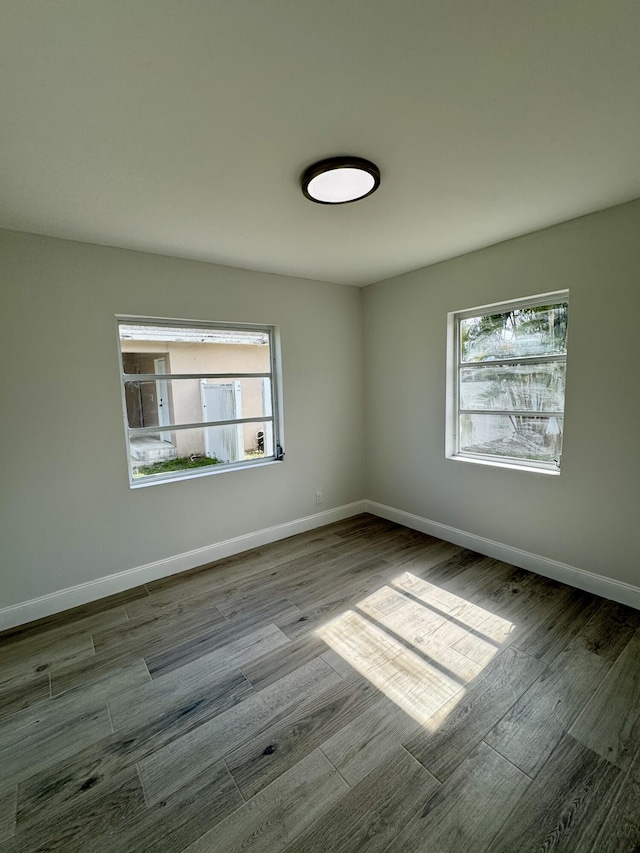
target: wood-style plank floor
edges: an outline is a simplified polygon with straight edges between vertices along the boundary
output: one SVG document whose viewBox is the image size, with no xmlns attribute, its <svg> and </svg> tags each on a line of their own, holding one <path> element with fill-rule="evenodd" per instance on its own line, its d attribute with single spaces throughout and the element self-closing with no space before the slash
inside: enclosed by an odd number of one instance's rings
<svg viewBox="0 0 640 853">
<path fill-rule="evenodd" d="M 374 517 L 362 515 L 0 635 L 0 850 L 195 853 L 356 853 L 483 853 L 532 852 L 627 853 L 640 850 L 640 612 Z"/>
</svg>

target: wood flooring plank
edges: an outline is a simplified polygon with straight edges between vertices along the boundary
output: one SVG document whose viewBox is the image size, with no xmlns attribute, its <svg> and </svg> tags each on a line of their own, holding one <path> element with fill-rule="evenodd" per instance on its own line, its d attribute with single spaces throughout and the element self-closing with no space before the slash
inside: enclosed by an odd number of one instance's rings
<svg viewBox="0 0 640 853">
<path fill-rule="evenodd" d="M 98 672 L 106 674 L 142 658 L 149 660 L 162 658 L 166 655 L 167 665 L 166 670 L 151 670 L 152 677 L 156 677 L 198 657 L 193 651 L 214 637 L 216 641 L 211 644 L 213 648 L 220 647 L 239 633 L 220 613 L 212 622 L 204 611 L 197 619 L 186 618 L 183 623 L 171 623 L 164 625 L 153 623 L 146 629 L 144 625 L 139 632 L 125 640 L 123 635 L 120 641 L 111 643 L 90 659 L 80 660 L 64 665 L 55 664 L 52 668 L 53 689 L 57 691 L 93 681 Z M 259 617 L 270 612 L 268 604 L 262 608 L 258 617 L 246 616 L 247 624 L 269 621 Z M 173 649 L 188 648 L 193 652 L 183 657 Z M 271 607 L 271 613 L 276 615 L 283 612 L 283 605 Z M 202 654 L 207 653 L 204 647 Z"/>
<path fill-rule="evenodd" d="M 179 621 L 191 614 L 195 615 L 208 609 L 217 615 L 217 604 L 220 594 L 215 590 L 207 590 L 187 598 L 178 597 L 174 600 L 164 601 L 155 596 L 150 595 L 143 599 L 138 599 L 124 606 L 130 620 L 129 630 L 134 626 L 150 625 L 154 622 L 164 622 Z"/>
<path fill-rule="evenodd" d="M 485 667 L 502 651 L 510 644 L 518 629 L 511 621 L 495 615 L 487 615 L 480 623 L 477 628 L 469 627 L 463 636 L 454 643 L 452 648 L 481 666 Z M 475 614 L 471 613 L 468 609 L 465 618 L 470 622 L 475 615 L 489 612 L 473 604 Z"/>
<path fill-rule="evenodd" d="M 385 585 L 385 580 L 374 572 L 383 562 L 378 558 L 373 558 L 367 562 L 367 576 L 350 581 L 344 585 L 338 584 L 332 584 L 331 593 L 315 601 L 310 605 L 301 609 L 301 615 L 278 620 L 277 624 L 291 640 L 295 640 L 314 630 L 336 615 L 357 603 L 372 592 Z"/>
<path fill-rule="evenodd" d="M 623 650 L 569 732 L 580 742 L 621 769 L 628 770 L 640 746 L 640 631 L 638 631 Z"/>
<path fill-rule="evenodd" d="M 398 535 L 396 544 L 390 544 L 388 548 L 383 541 L 376 544 L 374 551 L 385 560 L 388 566 L 386 570 L 380 572 L 390 579 L 407 564 L 415 564 L 416 559 L 432 565 L 436 559 L 437 546 L 428 541 L 431 538 L 413 531 L 414 535 L 410 538 Z M 452 553 L 452 549 L 443 549 L 443 553 Z"/>
<path fill-rule="evenodd" d="M 521 650 L 548 663 L 552 662 L 578 632 L 594 615 L 602 604 L 602 599 L 581 590 L 566 587 L 557 591 L 553 603 L 542 620 L 528 632 L 514 643 Z"/>
<path fill-rule="evenodd" d="M 546 611 L 546 607 L 540 612 L 538 591 L 532 589 L 534 574 L 475 553 L 463 551 L 451 563 L 471 564 L 452 576 L 439 577 L 432 572 L 426 574 L 423 580 L 410 575 L 401 577 L 394 585 L 427 605 L 445 613 L 464 627 L 502 647 L 529 628 L 530 624 L 537 624 Z"/>
<path fill-rule="evenodd" d="M 25 708 L 21 711 L 0 720 L 0 750 L 12 750 L 11 755 L 20 753 L 20 743 L 52 739 L 54 743 L 59 743 L 65 754 L 70 754 L 64 745 L 67 736 L 64 732 L 66 719 L 77 719 L 82 730 L 93 727 L 84 717 L 97 712 L 100 719 L 109 723 L 100 730 L 100 723 L 96 722 L 98 737 L 111 733 L 112 729 L 108 711 L 105 717 L 102 712 L 106 712 L 107 700 L 132 687 L 151 680 L 144 661 L 139 660 L 105 674 L 98 672 L 95 680 L 72 689 L 51 699 L 46 699 Z M 73 736 L 70 732 L 69 738 L 73 742 Z M 51 752 L 55 761 L 55 752 Z"/>
<path fill-rule="evenodd" d="M 97 853 L 142 853 L 146 851 L 161 851 L 165 853 L 179 853 L 230 814 L 243 805 L 243 800 L 224 763 L 219 762 L 172 794 L 170 799 L 148 807 L 137 821 L 118 830 L 114 839 L 113 834 L 103 836 L 95 849 Z"/>
<path fill-rule="evenodd" d="M 103 631 L 94 632 L 93 637 L 94 646 L 97 654 L 104 653 L 121 646 L 144 649 L 152 641 L 170 636 L 174 641 L 193 635 L 199 627 L 205 628 L 225 621 L 224 616 L 215 605 L 210 595 L 177 602 L 151 610 L 122 624 Z"/>
<path fill-rule="evenodd" d="M 490 594 L 477 598 L 478 606 L 500 616 L 507 629 L 502 633 L 494 629 L 495 615 L 478 627 L 482 631 L 489 634 L 503 646 L 511 644 L 550 662 L 569 641 L 571 637 L 591 616 L 597 610 L 599 599 L 587 598 L 587 608 L 582 607 L 583 599 L 579 596 L 575 597 L 573 589 L 555 581 L 512 567 L 512 571 L 504 575 L 504 582 L 496 587 Z M 504 571 L 505 564 L 500 564 L 500 570 Z M 569 608 L 568 603 L 572 601 L 573 596 L 573 606 Z"/>
<path fill-rule="evenodd" d="M 329 808 L 349 791 L 349 787 L 322 753 L 316 750 L 285 773 L 187 848 L 183 853 L 241 853 L 262 852 L 279 853 L 291 841 L 302 833 Z"/>
<path fill-rule="evenodd" d="M 290 711 L 275 722 L 270 721 L 251 738 L 246 738 L 232 751 L 227 753 L 225 759 L 231 773 L 245 799 L 249 799 L 333 735 L 337 731 L 373 704 L 379 696 L 374 687 L 364 679 L 351 682 L 342 680 L 320 694 L 299 702 Z"/>
<path fill-rule="evenodd" d="M 630 768 L 629 772 L 622 784 L 620 792 L 609 813 L 590 853 L 636 853 L 640 848 L 640 751 Z"/>
<path fill-rule="evenodd" d="M 193 661 L 198 667 L 206 666 L 211 674 L 219 674 L 232 669 L 243 667 L 264 654 L 288 645 L 290 641 L 282 631 L 274 625 L 269 624 L 243 635 L 221 647 L 199 657 Z M 158 677 L 159 671 L 154 669 L 154 677 Z M 169 672 L 176 671 L 169 668 Z M 183 671 L 188 671 L 183 667 Z"/>
<path fill-rule="evenodd" d="M 411 650 L 383 627 L 375 624 L 356 611 L 348 611 L 318 630 L 318 635 L 350 666 L 419 722 L 425 722 L 461 689 L 460 680 L 428 658 Z"/>
<path fill-rule="evenodd" d="M 193 569 L 150 582 L 146 585 L 154 606 L 163 605 L 201 595 L 214 590 L 219 592 L 237 583 L 239 577 L 248 576 L 258 570 L 253 568 L 252 560 L 260 555 L 259 549 L 252 549 Z M 132 612 L 136 615 L 144 611 L 138 611 L 137 607 Z"/>
<path fill-rule="evenodd" d="M 424 579 L 416 576 L 409 572 L 405 572 L 393 581 L 391 586 L 396 595 L 384 602 L 383 609 L 398 609 L 405 600 L 412 600 L 441 619 L 446 620 L 449 624 L 447 631 L 450 635 L 451 648 L 483 667 L 493 659 L 513 630 L 513 623 L 480 606 L 472 601 L 450 592 L 445 588 L 433 582 L 432 575 L 428 574 Z"/>
<path fill-rule="evenodd" d="M 234 641 L 238 636 L 274 622 L 277 619 L 287 618 L 298 613 L 298 608 L 287 600 L 265 603 L 260 607 L 209 627 L 205 630 L 194 632 L 192 636 L 171 645 L 166 640 L 157 650 L 145 655 L 146 663 L 153 678 L 157 678 L 198 658 L 211 653 Z"/>
<path fill-rule="evenodd" d="M 516 645 L 521 638 L 530 634 L 546 619 L 551 611 L 557 608 L 558 592 L 562 590 L 562 585 L 519 568 L 511 567 L 500 562 L 495 569 L 503 573 L 504 581 L 496 586 L 488 593 L 477 598 L 478 606 L 492 614 L 480 627 L 481 630 L 494 628 L 494 620 L 497 615 L 503 623 L 512 623 L 503 636 L 497 631 L 493 636 L 501 641 L 503 647 L 508 644 Z"/>
<path fill-rule="evenodd" d="M 368 853 L 382 853 L 398 832 L 434 794 L 440 784 L 400 746 L 393 753 L 376 769 L 365 777 L 303 835 L 286 848 L 286 853 L 353 853 L 364 851 Z"/>
<path fill-rule="evenodd" d="M 256 691 L 259 691 L 275 682 L 323 654 L 327 649 L 327 645 L 312 633 L 299 639 L 280 646 L 250 661 L 243 663 L 241 669 Z"/>
<path fill-rule="evenodd" d="M 394 560 L 399 560 L 406 552 L 407 548 L 415 548 L 417 543 L 411 537 L 409 532 L 396 525 L 389 529 L 379 528 L 364 535 L 347 537 L 339 544 L 332 546 L 338 556 L 344 558 L 351 556 L 356 560 L 363 560 L 369 557 L 393 554 Z M 411 556 L 415 555 L 412 550 Z"/>
<path fill-rule="evenodd" d="M 464 549 L 459 546 L 440 540 L 433 540 L 422 543 L 420 547 L 408 550 L 406 548 L 401 552 L 387 551 L 383 556 L 390 568 L 388 575 L 390 579 L 394 578 L 396 573 L 407 571 L 418 576 L 426 576 L 433 572 L 442 572 L 451 577 L 457 570 L 454 566 L 449 566 L 445 571 L 444 567 Z"/>
<path fill-rule="evenodd" d="M 290 598 L 289 593 L 302 586 L 319 575 L 328 574 L 328 567 L 335 558 L 335 551 L 331 548 L 326 548 L 321 551 L 296 557 L 284 564 L 255 571 L 249 578 L 239 577 L 235 584 L 227 586 L 218 599 L 218 605 L 225 616 L 231 617 L 261 605 L 266 600 Z"/>
<path fill-rule="evenodd" d="M 403 539 L 409 543 L 419 544 L 423 546 L 428 545 L 434 542 L 436 538 L 417 530 L 394 522 L 390 522 L 396 526 L 391 528 L 389 540 L 398 542 Z"/>
<path fill-rule="evenodd" d="M 639 845 L 640 769 L 640 613 L 377 517 L 362 515 L 221 560 L 105 602 L 97 602 L 0 636 L 0 840 L 3 850 L 181 851 L 249 849 L 259 851 L 451 851 L 625 853 Z"/>
<path fill-rule="evenodd" d="M 45 771 L 31 775 L 19 785 L 18 826 L 23 827 L 38 821 L 47 813 L 55 813 L 72 806 L 81 807 L 82 802 L 109 788 L 123 771 L 192 731 L 207 721 L 228 710 L 252 694 L 252 689 L 240 672 L 231 672 L 215 680 L 204 670 L 197 674 L 193 672 L 183 681 L 171 675 L 156 682 L 149 685 L 149 690 L 142 688 L 133 690 L 128 701 L 120 696 L 112 712 L 118 726 L 117 732 L 96 742 L 65 760 L 59 760 Z"/>
<path fill-rule="evenodd" d="M 115 730 L 130 738 L 135 734 L 146 743 L 151 736 L 155 750 L 187 733 L 209 719 L 232 708 L 254 694 L 253 689 L 240 670 L 236 669 L 218 671 L 210 668 L 205 657 L 127 693 L 113 699 L 109 703 L 112 721 Z M 145 751 L 152 751 L 146 746 Z"/>
<path fill-rule="evenodd" d="M 318 553 L 332 546 L 341 544 L 342 539 L 328 528 L 324 527 L 278 541 L 261 548 L 261 555 L 251 561 L 256 568 L 271 568 L 288 563 L 292 560 Z"/>
<path fill-rule="evenodd" d="M 51 816 L 17 834 L 7 853 L 32 853 L 48 851 L 63 851 L 69 853 L 138 853 L 161 850 L 165 853 L 177 853 L 241 805 L 242 800 L 223 762 L 221 762 L 211 768 L 205 777 L 195 779 L 169 801 L 147 809 L 137 772 L 131 768 L 113 780 L 108 790 L 87 799 L 81 807 L 71 807 L 60 814 Z"/>
<path fill-rule="evenodd" d="M 96 702 L 93 696 L 80 692 L 76 694 L 68 694 L 38 702 L 0 720 L 0 752 L 32 738 L 41 736 L 51 730 L 57 729 L 64 725 L 64 721 L 69 719 L 100 708 L 106 706 L 106 702 L 101 698 Z"/>
<path fill-rule="evenodd" d="M 425 547 L 424 556 L 401 562 L 401 571 L 408 573 L 415 577 L 424 578 L 435 584 L 442 584 L 446 581 L 452 581 L 464 571 L 475 567 L 481 569 L 486 566 L 491 566 L 495 563 L 493 559 L 474 551 L 439 540 Z M 426 556 L 428 565 L 424 565 Z M 391 555 L 387 559 L 392 560 Z M 468 579 L 468 575 L 464 576 Z"/>
<path fill-rule="evenodd" d="M 321 745 L 322 751 L 350 785 L 354 786 L 380 763 L 399 747 L 402 741 L 421 729 L 420 724 L 387 697 L 381 697 L 372 707 L 347 724 Z"/>
<path fill-rule="evenodd" d="M 341 682 L 342 678 L 321 659 L 316 659 L 235 706 L 211 719 L 139 762 L 139 769 L 148 800 L 152 805 L 162 800 L 228 754 L 239 745 L 250 740 L 257 733 L 287 715 L 292 707 L 297 707 Z"/>
<path fill-rule="evenodd" d="M 48 766 L 81 750 L 88 744 L 92 744 L 111 733 L 111 724 L 106 704 L 100 707 L 89 709 L 74 715 L 58 715 L 46 717 L 40 726 L 37 721 L 25 726 L 9 745 L 4 745 L 1 754 L 3 782 L 17 782 L 39 772 L 45 771 Z M 9 740 L 3 736 L 3 745 Z M 17 714 L 7 719 L 12 720 Z"/>
<path fill-rule="evenodd" d="M 333 533 L 313 531 L 253 551 L 251 561 L 238 561 L 238 555 L 224 563 L 224 568 L 215 563 L 209 569 L 193 576 L 187 585 L 189 597 L 212 596 L 217 605 L 226 616 L 233 616 L 264 602 L 266 598 L 283 599 L 291 586 L 303 584 L 306 573 L 311 577 L 323 568 L 326 561 L 336 557 L 332 545 L 341 542 Z M 163 593 L 152 588 L 151 604 L 138 605 L 138 610 L 143 606 L 147 609 L 172 602 Z M 184 593 L 184 589 L 179 585 L 176 590 L 180 594 Z"/>
<path fill-rule="evenodd" d="M 567 735 L 561 742 L 547 763 L 511 813 L 503 828 L 493 842 L 491 849 L 492 853 L 535 853 L 552 850 L 556 853 L 574 853 L 591 850 L 599 829 L 611 806 L 623 777 L 622 772 Z"/>
<path fill-rule="evenodd" d="M 318 535 L 316 530 L 283 540 L 183 573 L 178 581 L 177 576 L 149 584 L 151 599 L 164 599 L 165 604 L 179 597 L 192 597 L 194 590 L 198 595 L 216 592 L 224 600 L 238 588 L 251 588 L 262 579 L 266 581 L 270 579 L 283 578 L 293 570 L 315 565 L 326 557 L 335 555 L 335 547 L 341 545 L 341 540 L 333 535 Z M 316 541 L 311 545 L 303 541 L 297 542 L 298 536 L 303 540 L 314 536 Z"/>
<path fill-rule="evenodd" d="M 468 630 L 454 620 L 421 602 L 420 603 L 388 587 L 392 597 L 398 600 L 398 605 L 383 614 L 376 606 L 377 596 L 385 593 L 384 588 L 360 601 L 356 606 L 356 611 L 365 615 L 406 645 L 410 649 L 425 657 L 431 662 L 460 683 L 464 684 L 477 676 L 483 667 L 451 646 L 468 634 Z"/>
<path fill-rule="evenodd" d="M 336 652 L 360 673 L 366 675 L 374 669 L 390 665 L 393 660 L 405 651 L 406 647 L 395 640 L 380 628 L 372 625 L 361 615 L 350 609 L 317 630 L 316 634 L 326 645 L 330 649 Z"/>
<path fill-rule="evenodd" d="M 354 679 L 361 673 L 343 657 L 339 654 L 331 649 L 329 649 L 321 654 L 321 658 L 325 661 L 343 678 Z"/>
<path fill-rule="evenodd" d="M 387 569 L 387 565 L 380 555 L 362 552 L 343 554 L 334 551 L 333 555 L 323 562 L 322 566 L 310 577 L 288 589 L 287 597 L 302 609 L 312 607 L 330 593 L 335 593 L 347 588 L 364 578 L 369 577 L 371 573 L 378 573 Z"/>
<path fill-rule="evenodd" d="M 331 531 L 342 538 L 346 538 L 350 535 L 357 535 L 373 529 L 385 521 L 378 516 L 368 513 L 361 513 L 336 522 L 334 522 L 327 526 Z"/>
<path fill-rule="evenodd" d="M 0 685 L 20 676 L 39 675 L 49 672 L 54 664 L 62 665 L 84 658 L 93 657 L 95 653 L 91 637 L 88 633 L 72 634 L 65 637 L 57 637 L 53 640 L 48 641 L 39 635 L 9 647 L 1 646 L 2 652 L 0 659 Z"/>
<path fill-rule="evenodd" d="M 485 744 L 480 743 L 449 778 L 395 837 L 384 853 L 434 853 L 439 850 L 448 853 L 484 853 L 495 849 L 492 841 L 508 814 L 525 792 L 530 781 L 525 775 Z"/>
<path fill-rule="evenodd" d="M 117 696 L 141 685 L 147 684 L 152 680 L 146 665 L 142 657 L 124 663 L 117 667 L 95 667 L 91 679 L 85 678 L 81 683 L 62 692 L 57 692 L 53 698 L 57 700 L 63 696 L 71 700 L 73 696 L 84 704 L 91 703 L 96 704 L 101 703 L 105 704 Z M 53 675 L 52 680 L 58 690 L 61 682 Z"/>
<path fill-rule="evenodd" d="M 445 586 L 435 582 L 432 573 L 428 573 L 424 579 L 407 570 L 394 579 L 391 586 L 395 594 L 385 606 L 382 602 L 377 606 L 384 612 L 388 611 L 389 604 L 405 601 L 409 597 L 429 608 L 436 614 L 454 619 L 461 626 L 467 628 L 477 628 L 491 613 L 469 600 L 449 591 Z M 458 561 L 450 560 L 443 564 L 447 571 L 446 577 L 454 580 L 455 572 L 450 574 L 449 570 L 454 564 L 460 574 L 464 571 L 463 562 L 468 560 L 470 555 L 477 557 L 473 552 L 463 552 Z"/>
<path fill-rule="evenodd" d="M 545 668 L 543 663 L 515 649 L 507 648 L 494 659 L 479 676 L 464 689 L 462 695 L 456 695 L 426 722 L 424 729 L 404 742 L 407 749 L 440 781 L 447 779 L 456 768 L 539 676 Z"/>
<path fill-rule="evenodd" d="M 228 618 L 264 603 L 266 598 L 279 599 L 288 599 L 297 604 L 303 602 L 308 605 L 325 596 L 329 590 L 336 590 L 353 582 L 352 572 L 369 574 L 371 569 L 387 566 L 382 559 L 364 555 L 354 555 L 340 556 L 333 547 L 322 551 L 294 559 L 265 573 L 257 574 L 249 580 L 228 591 L 219 601 L 219 607 Z"/>
<path fill-rule="evenodd" d="M 279 569 L 281 564 L 286 564 L 293 569 L 296 564 L 314 566 L 322 553 L 331 553 L 330 545 L 341 540 L 325 528 L 314 531 L 242 553 L 172 577 L 149 583 L 151 602 L 138 604 L 129 611 L 137 615 L 154 608 L 205 595 L 213 595 L 219 602 L 224 611 L 238 612 L 244 608 L 242 601 L 244 588 L 253 589 L 255 584 L 270 577 L 276 578 L 276 584 L 283 580 L 283 571 Z"/>
<path fill-rule="evenodd" d="M 41 853 L 57 851 L 68 853 L 99 849 L 101 837 L 113 831 L 114 827 L 134 821 L 141 817 L 146 807 L 142 788 L 135 770 L 131 769 L 127 774 L 121 775 L 117 785 L 111 787 L 107 794 L 89 799 L 82 807 L 45 815 L 41 821 L 25 829 L 19 829 L 12 841 L 3 849 L 3 853 Z"/>
<path fill-rule="evenodd" d="M 444 592 L 453 594 L 471 603 L 477 603 L 501 588 L 513 578 L 520 576 L 521 569 L 517 571 L 514 567 L 468 549 L 461 549 L 457 554 L 425 574 L 425 579 L 441 587 Z"/>
<path fill-rule="evenodd" d="M 6 841 L 14 835 L 16 823 L 17 785 L 0 788 L 0 842 Z"/>
<path fill-rule="evenodd" d="M 350 529 L 347 529 L 348 518 L 341 528 L 333 524 L 329 526 L 342 539 L 347 542 L 355 540 L 361 540 L 370 538 L 376 534 L 382 534 L 391 532 L 395 533 L 401 529 L 401 525 L 387 519 L 377 516 L 371 516 L 370 520 L 366 523 L 355 525 Z"/>
<path fill-rule="evenodd" d="M 148 753 L 144 748 L 145 741 L 138 735 L 133 734 L 126 738 L 120 734 L 112 734 L 68 757 L 58 756 L 58 760 L 43 771 L 27 776 L 18 786 L 17 826 L 21 836 L 33 827 L 46 825 L 47 821 L 72 809 L 79 814 L 96 798 L 108 795 L 118 780 L 133 773 L 137 781 L 137 773 L 134 767 L 136 757 Z M 32 834 L 37 837 L 38 829 Z"/>
<path fill-rule="evenodd" d="M 150 681 L 150 676 L 143 658 L 128 655 L 124 657 L 108 655 L 96 655 L 64 666 L 53 666 L 51 673 L 51 693 L 54 698 L 69 691 L 98 684 L 118 684 L 118 689 L 131 687 Z"/>
<path fill-rule="evenodd" d="M 599 655 L 613 663 L 624 649 L 640 627 L 640 611 L 612 601 L 604 600 L 602 605 L 586 624 L 579 631 L 571 642 L 571 647 L 580 647 Z"/>
<path fill-rule="evenodd" d="M 540 641 L 549 645 L 548 659 L 551 660 L 569 640 L 571 635 L 566 636 L 563 629 L 554 629 L 554 620 L 561 624 L 562 620 L 557 617 L 565 597 L 562 589 L 570 592 L 570 588 L 520 569 L 514 569 L 512 573 L 505 575 L 503 584 L 495 589 L 491 594 L 478 598 L 478 607 L 492 614 L 478 626 L 478 631 L 488 636 L 503 648 L 510 644 L 517 648 L 523 644 L 525 639 L 534 635 L 539 636 Z M 544 623 L 552 628 L 548 637 L 546 632 L 536 633 Z M 456 643 L 456 648 L 466 654 L 474 654 Z M 530 647 L 532 652 L 537 647 Z M 543 647 L 541 654 L 546 653 Z"/>
<path fill-rule="evenodd" d="M 50 698 L 50 679 L 49 674 L 28 673 L 27 675 L 18 675 L 0 684 L 0 718 L 10 715 L 37 702 Z"/>
<path fill-rule="evenodd" d="M 604 677 L 610 665 L 606 659 L 580 648 L 574 648 L 560 653 L 551 666 L 535 681 L 485 737 L 485 741 L 529 776 L 535 777 Z"/>
<path fill-rule="evenodd" d="M 86 635 L 128 623 L 128 616 L 123 604 L 118 606 L 64 620 L 60 619 L 54 622 L 49 626 L 26 636 L 19 634 L 0 641 L 0 648 L 13 657 L 18 656 L 27 657 L 41 649 L 82 635 Z"/>
<path fill-rule="evenodd" d="M 207 690 L 227 673 L 239 670 L 241 666 L 264 654 L 288 643 L 287 638 L 276 626 L 268 625 L 239 638 L 218 649 L 160 677 L 138 688 L 113 699 L 109 703 L 114 730 L 130 729 L 132 725 L 141 724 L 148 713 L 149 706 L 153 707 L 155 714 L 161 707 L 170 708 L 192 704 L 200 699 L 197 691 L 203 691 L 202 701 L 206 704 Z"/>
<path fill-rule="evenodd" d="M 145 586 L 141 586 L 118 593 L 24 624 L 0 632 L 0 647 L 16 642 L 40 636 L 61 627 L 67 628 L 72 625 L 77 630 L 79 625 L 82 631 L 91 630 L 91 626 L 86 627 L 82 620 L 98 616 L 98 624 L 106 624 L 100 621 L 101 614 L 108 612 L 114 612 L 126 603 L 142 597 L 148 597 L 148 592 Z"/>
</svg>

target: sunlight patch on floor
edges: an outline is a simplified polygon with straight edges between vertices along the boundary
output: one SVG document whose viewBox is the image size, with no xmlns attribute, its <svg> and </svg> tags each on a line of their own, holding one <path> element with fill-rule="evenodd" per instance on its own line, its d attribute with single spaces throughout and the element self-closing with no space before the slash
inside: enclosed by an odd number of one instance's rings
<svg viewBox="0 0 640 853">
<path fill-rule="evenodd" d="M 354 607 L 318 628 L 316 634 L 351 666 L 414 719 L 429 730 L 436 730 L 465 695 L 465 685 L 479 674 L 494 656 L 513 630 L 512 623 L 477 605 L 406 572 L 360 601 Z"/>
</svg>

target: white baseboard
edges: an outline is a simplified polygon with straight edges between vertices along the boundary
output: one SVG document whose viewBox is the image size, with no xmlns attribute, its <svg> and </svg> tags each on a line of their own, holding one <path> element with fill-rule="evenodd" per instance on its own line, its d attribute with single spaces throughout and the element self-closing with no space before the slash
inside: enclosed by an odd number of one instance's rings
<svg viewBox="0 0 640 853">
<path fill-rule="evenodd" d="M 424 533 L 464 547 L 589 592 L 635 608 L 640 610 L 640 588 L 636 586 L 597 574 L 473 534 L 400 510 L 372 501 L 366 500 L 366 511 Z"/>
<path fill-rule="evenodd" d="M 366 511 L 365 501 L 362 500 L 257 531 L 100 578 L 51 593 L 37 598 L 0 609 L 0 631 L 20 625 L 139 586 L 146 583 L 204 565 L 226 557 L 335 522 Z"/>
<path fill-rule="evenodd" d="M 640 588 L 623 582 L 593 573 L 391 507 L 370 500 L 363 500 L 237 537 L 120 572 L 0 609 L 0 631 L 8 629 L 172 575 L 344 519 L 362 512 L 368 512 L 430 535 L 615 601 L 640 609 Z"/>
</svg>

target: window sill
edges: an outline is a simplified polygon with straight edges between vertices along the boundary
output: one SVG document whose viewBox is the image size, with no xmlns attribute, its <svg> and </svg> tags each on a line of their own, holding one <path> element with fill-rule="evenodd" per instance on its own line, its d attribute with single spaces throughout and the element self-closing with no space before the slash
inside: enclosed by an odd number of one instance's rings
<svg viewBox="0 0 640 853">
<path fill-rule="evenodd" d="M 179 481 L 191 480 L 232 471 L 245 470 L 268 466 L 282 462 L 283 459 L 270 458 L 263 461 L 256 461 L 222 464 L 208 467 L 199 470 L 179 471 L 163 474 L 151 475 L 130 480 L 130 489 L 134 490 Z"/>
<path fill-rule="evenodd" d="M 446 459 L 454 461 L 468 463 L 479 465 L 538 474 L 554 476 L 560 476 L 561 469 L 551 468 L 545 468 L 532 465 L 520 464 L 491 459 L 484 459 L 467 456 L 457 455 L 447 455 Z"/>
</svg>

